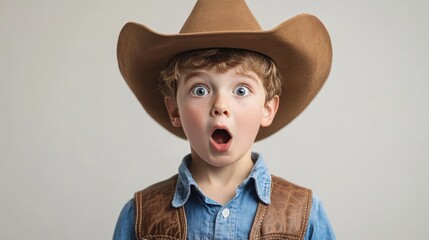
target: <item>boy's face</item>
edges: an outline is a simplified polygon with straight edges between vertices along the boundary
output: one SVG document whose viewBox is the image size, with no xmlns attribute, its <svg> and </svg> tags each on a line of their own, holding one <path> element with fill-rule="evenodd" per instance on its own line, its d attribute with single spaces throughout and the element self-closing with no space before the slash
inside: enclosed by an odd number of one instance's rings
<svg viewBox="0 0 429 240">
<path fill-rule="evenodd" d="M 212 69 L 208 70 L 202 69 L 189 72 L 178 82 L 177 95 L 177 106 L 168 96 L 165 100 L 168 111 L 175 127 L 182 127 L 191 145 L 193 161 L 199 159 L 212 166 L 219 167 L 224 167 L 243 159 L 250 159 L 251 149 L 260 126 L 269 126 L 274 118 L 278 105 L 278 96 L 265 103 L 265 91 L 261 80 L 253 71 L 244 71 L 237 67 L 222 73 Z"/>
</svg>

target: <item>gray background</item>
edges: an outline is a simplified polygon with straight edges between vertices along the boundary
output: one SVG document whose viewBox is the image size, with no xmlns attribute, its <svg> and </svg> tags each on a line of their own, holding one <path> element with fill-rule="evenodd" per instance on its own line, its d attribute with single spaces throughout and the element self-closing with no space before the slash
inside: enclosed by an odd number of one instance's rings
<svg viewBox="0 0 429 240">
<path fill-rule="evenodd" d="M 116 42 L 121 27 L 128 21 L 141 22 L 161 33 L 177 33 L 193 6 L 195 1 L 81 1 L 42 0 L 38 1 L 0 0 L 0 239 L 111 239 L 118 212 L 135 191 L 174 174 L 182 157 L 190 150 L 187 143 L 169 134 L 148 117 L 122 79 L 116 63 Z M 428 77 L 429 59 L 429 2 L 424 0 L 342 1 L 338 0 L 316 1 L 266 1 L 248 0 L 248 4 L 264 29 L 271 29 L 286 19 L 303 12 L 315 14 L 324 22 L 331 35 L 334 52 L 334 62 L 329 80 L 306 111 L 279 133 L 255 145 L 255 150 L 263 153 L 273 173 L 310 188 L 322 199 L 339 239 L 425 239 L 429 215 L 428 161 L 429 151 L 429 86 Z"/>
</svg>

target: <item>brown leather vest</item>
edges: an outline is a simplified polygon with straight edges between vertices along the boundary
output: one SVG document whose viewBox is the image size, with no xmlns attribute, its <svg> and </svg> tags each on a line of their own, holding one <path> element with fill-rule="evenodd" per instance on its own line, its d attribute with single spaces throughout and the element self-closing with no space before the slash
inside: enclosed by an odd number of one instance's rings
<svg viewBox="0 0 429 240">
<path fill-rule="evenodd" d="M 293 184 L 279 177 L 272 176 L 271 200 L 271 204 L 267 205 L 260 202 L 258 206 L 256 214 L 251 230 L 249 239 L 268 239 L 272 240 L 277 239 L 297 240 L 303 239 L 305 234 L 311 207 L 312 195 L 312 191 Z M 153 240 L 158 239 L 173 240 L 185 240 L 187 236 L 187 229 L 185 212 L 184 207 L 175 208 L 170 205 L 175 191 L 177 180 L 177 174 L 169 179 L 155 184 L 141 191 L 135 193 L 136 213 L 135 230 L 137 240 Z"/>
</svg>

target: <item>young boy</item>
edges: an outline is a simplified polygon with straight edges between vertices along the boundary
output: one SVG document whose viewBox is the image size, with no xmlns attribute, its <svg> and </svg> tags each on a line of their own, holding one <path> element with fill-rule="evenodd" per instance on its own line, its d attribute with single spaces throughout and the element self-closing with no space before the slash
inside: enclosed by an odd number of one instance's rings
<svg viewBox="0 0 429 240">
<path fill-rule="evenodd" d="M 269 174 L 262 155 L 252 152 L 253 142 L 269 136 L 283 127 L 299 114 L 310 102 L 326 80 L 330 69 L 332 56 L 329 35 L 318 19 L 308 15 L 300 15 L 287 21 L 270 31 L 262 31 L 254 17 L 243 0 L 199 0 L 179 34 L 175 35 L 160 35 L 141 25 L 128 23 L 121 32 L 118 44 L 118 60 L 122 75 L 147 112 L 165 128 L 174 134 L 190 141 L 191 153 L 183 158 L 178 175 L 137 192 L 134 198 L 127 203 L 120 214 L 113 238 L 117 240 L 122 239 L 336 239 L 320 201 L 311 191 Z"/>
</svg>

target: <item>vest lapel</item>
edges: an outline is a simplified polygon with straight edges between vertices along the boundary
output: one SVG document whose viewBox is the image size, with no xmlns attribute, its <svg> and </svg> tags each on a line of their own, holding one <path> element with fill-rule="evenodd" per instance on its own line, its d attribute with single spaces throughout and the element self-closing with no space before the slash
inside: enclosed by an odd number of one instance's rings
<svg viewBox="0 0 429 240">
<path fill-rule="evenodd" d="M 136 212 L 135 226 L 136 236 L 137 240 L 152 240 L 159 239 L 182 240 L 186 240 L 186 234 L 187 230 L 186 225 L 186 218 L 184 208 L 185 207 L 177 208 L 172 207 L 171 203 L 177 181 L 177 174 L 171 178 L 153 185 L 135 194 Z"/>
<path fill-rule="evenodd" d="M 312 194 L 311 190 L 300 187 L 276 176 L 272 176 L 271 201 L 271 205 L 266 205 L 260 202 L 257 211 L 250 235 L 249 239 L 267 239 L 268 236 L 270 240 L 279 239 L 299 240 L 303 239 L 307 228 L 309 215 L 311 210 Z"/>
</svg>

